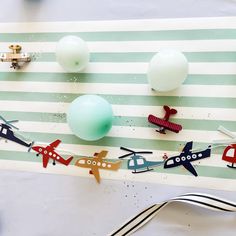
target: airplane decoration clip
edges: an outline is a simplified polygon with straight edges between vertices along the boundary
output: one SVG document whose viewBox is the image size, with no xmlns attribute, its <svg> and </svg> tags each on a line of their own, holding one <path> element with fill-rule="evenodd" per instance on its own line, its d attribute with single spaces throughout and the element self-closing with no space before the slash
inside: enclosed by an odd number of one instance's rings
<svg viewBox="0 0 236 236">
<path fill-rule="evenodd" d="M 232 164 L 230 165 L 226 165 L 230 168 L 236 168 L 234 165 L 236 162 L 236 135 L 235 135 L 230 131 L 222 126 L 219 126 L 218 128 L 218 132 L 219 131 L 226 135 L 230 137 L 232 139 L 219 140 L 215 140 L 212 142 L 216 143 L 221 144 L 229 144 L 225 149 L 222 156 L 222 160 L 228 162 Z"/>
<path fill-rule="evenodd" d="M 141 173 L 153 170 L 152 167 L 155 167 L 160 165 L 163 164 L 163 161 L 148 161 L 142 156 L 136 154 L 152 154 L 152 152 L 148 151 L 139 151 L 137 152 L 127 148 L 121 147 L 119 148 L 128 152 L 130 152 L 129 153 L 119 157 L 119 159 L 122 159 L 127 157 L 131 158 L 128 160 L 127 167 L 129 169 L 134 171 L 131 172 L 135 174 L 137 173 Z"/>
<path fill-rule="evenodd" d="M 165 130 L 168 130 L 177 133 L 182 130 L 182 126 L 179 124 L 174 123 L 169 121 L 170 116 L 176 114 L 177 112 L 177 110 L 176 109 L 172 109 L 168 106 L 163 106 L 163 107 L 165 111 L 165 115 L 163 119 L 160 118 L 150 114 L 148 117 L 148 121 L 151 123 L 156 125 L 160 127 L 156 131 L 162 134 L 166 134 Z"/>
<path fill-rule="evenodd" d="M 180 154 L 176 156 L 168 158 L 165 162 L 164 164 L 164 168 L 170 168 L 179 166 L 183 166 L 190 172 L 195 176 L 199 176 L 198 175 L 196 171 L 190 162 L 210 157 L 211 153 L 211 145 L 209 145 L 207 149 L 201 151 L 195 152 L 192 151 L 193 141 L 190 141 L 189 143 L 188 141 Z"/>
<path fill-rule="evenodd" d="M 5 138 L 3 139 L 9 140 L 24 146 L 29 148 L 28 152 L 32 146 L 34 142 L 28 143 L 27 143 L 21 139 L 16 136 L 12 129 L 14 129 L 18 130 L 18 128 L 11 123 L 14 123 L 19 121 L 17 120 L 11 120 L 9 121 L 4 118 L 1 116 L 0 115 L 0 120 L 4 121 L 2 122 L 4 123 L 0 123 L 0 138 Z"/>
<path fill-rule="evenodd" d="M 9 53 L 10 52 L 4 53 L 0 53 L 0 61 L 5 62 L 11 62 L 11 67 L 9 68 L 19 69 L 20 67 L 19 62 L 30 62 L 31 60 L 31 58 L 29 54 L 27 53 L 21 53 L 21 46 L 19 45 L 10 45 L 9 48 L 13 51 Z"/>
<path fill-rule="evenodd" d="M 32 149 L 36 152 L 37 152 L 36 156 L 42 155 L 43 161 L 43 167 L 46 168 L 49 162 L 50 157 L 53 161 L 53 165 L 56 165 L 56 161 L 64 165 L 68 166 L 72 160 L 73 158 L 73 156 L 72 156 L 67 159 L 65 159 L 56 152 L 55 150 L 61 142 L 62 141 L 58 139 L 51 143 L 47 146 L 46 147 L 38 146 L 33 146 Z"/>
<path fill-rule="evenodd" d="M 76 161 L 75 165 L 79 167 L 85 168 L 89 168 L 90 169 L 89 173 L 94 175 L 95 178 L 98 183 L 100 183 L 100 176 L 99 169 L 101 169 L 115 171 L 119 169 L 121 164 L 121 161 L 113 162 L 109 162 L 104 160 L 104 159 L 107 155 L 108 151 L 107 151 L 104 150 L 99 153 L 95 153 L 94 155 L 95 156 L 91 158 L 89 157 L 83 157 Z"/>
</svg>

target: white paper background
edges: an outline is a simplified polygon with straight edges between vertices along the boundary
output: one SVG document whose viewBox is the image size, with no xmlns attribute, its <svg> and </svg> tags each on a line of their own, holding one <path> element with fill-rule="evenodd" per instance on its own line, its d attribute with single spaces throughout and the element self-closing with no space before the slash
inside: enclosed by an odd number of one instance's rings
<svg viewBox="0 0 236 236">
<path fill-rule="evenodd" d="M 193 191 L 202 191 L 218 195 L 236 201 L 236 196 L 234 192 L 224 192 L 195 189 L 149 184 L 104 180 L 101 185 L 97 185 L 93 178 L 87 178 L 7 171 L 1 171 L 0 176 L 0 235 L 9 236 L 26 236 L 99 235 L 105 235 L 127 219 L 149 205 L 182 193 Z M 103 1 L 92 0 L 88 1 L 76 0 L 10 0 L 1 2 L 0 22 L 32 21 L 79 20 L 121 19 L 173 17 L 220 16 L 236 15 L 236 1 L 224 0 L 195 1 L 190 0 L 174 1 L 169 0 L 157 1 L 128 0 L 116 1 L 109 0 Z M 169 207 L 164 211 L 135 235 L 211 235 L 235 235 L 236 227 L 235 222 L 236 214 L 228 214 L 214 213 L 187 206 L 174 204 L 173 208 Z"/>
</svg>

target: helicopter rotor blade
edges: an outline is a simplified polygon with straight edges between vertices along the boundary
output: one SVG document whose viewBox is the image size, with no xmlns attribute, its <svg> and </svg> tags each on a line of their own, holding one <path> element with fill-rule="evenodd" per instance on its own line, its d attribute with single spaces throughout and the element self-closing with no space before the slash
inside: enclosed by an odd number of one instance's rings
<svg viewBox="0 0 236 236">
<path fill-rule="evenodd" d="M 133 153 L 130 153 L 123 155 L 117 158 L 122 159 L 131 155 L 135 155 Z"/>
<path fill-rule="evenodd" d="M 11 120 L 7 121 L 8 124 L 13 123 L 19 122 L 19 120 Z"/>
<path fill-rule="evenodd" d="M 6 124 L 7 122 L 7 120 L 1 116 L 0 115 L 0 119 L 4 121 Z"/>
<path fill-rule="evenodd" d="M 8 123 L 6 124 L 13 128 L 17 130 L 19 130 L 19 128 L 15 126 L 10 123 L 8 125 Z"/>
<path fill-rule="evenodd" d="M 137 152 L 133 152 L 136 154 L 152 154 L 154 152 L 148 151 L 141 151 Z"/>
<path fill-rule="evenodd" d="M 7 121 L 4 117 L 0 116 L 0 119 L 3 120 L 4 123 L 9 126 L 13 128 L 18 130 L 20 128 L 18 128 L 10 123 L 14 123 L 19 121 L 17 120 L 13 120 Z"/>
<path fill-rule="evenodd" d="M 134 153 L 134 151 L 130 149 L 124 147 L 120 147 L 121 150 L 124 150 L 129 152 Z"/>
</svg>

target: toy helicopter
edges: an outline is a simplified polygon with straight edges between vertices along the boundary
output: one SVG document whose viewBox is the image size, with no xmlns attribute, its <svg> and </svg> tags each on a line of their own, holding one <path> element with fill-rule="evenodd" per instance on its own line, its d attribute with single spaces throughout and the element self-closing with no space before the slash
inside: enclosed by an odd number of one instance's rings
<svg viewBox="0 0 236 236">
<path fill-rule="evenodd" d="M 122 147 L 119 148 L 122 150 L 124 150 L 129 152 L 129 153 L 119 157 L 119 159 L 122 159 L 129 156 L 132 159 L 128 160 L 127 167 L 128 169 L 133 170 L 132 173 L 141 173 L 153 170 L 154 169 L 150 169 L 150 167 L 158 166 L 164 163 L 162 162 L 164 161 L 148 161 L 142 156 L 136 154 L 152 154 L 152 152 L 148 151 L 140 151 L 136 152 L 130 149 Z"/>
<path fill-rule="evenodd" d="M 190 172 L 195 176 L 199 176 L 198 175 L 196 171 L 190 162 L 210 157 L 211 153 L 211 146 L 209 145 L 207 149 L 197 152 L 192 152 L 193 141 L 189 141 L 191 142 L 187 142 L 182 151 L 179 155 L 172 157 L 168 158 L 165 162 L 164 164 L 164 168 L 169 168 L 176 167 L 181 165 L 183 166 Z"/>
<path fill-rule="evenodd" d="M 218 132 L 219 131 L 226 135 L 230 137 L 232 139 L 219 140 L 215 140 L 212 142 L 216 143 L 221 144 L 229 144 L 225 149 L 222 156 L 222 160 L 226 161 L 227 162 L 231 163 L 231 165 L 227 165 L 227 167 L 232 168 L 236 168 L 234 165 L 236 162 L 236 135 L 235 135 L 230 131 L 222 126 L 219 126 L 218 128 Z"/>
<path fill-rule="evenodd" d="M 120 167 L 121 162 L 120 161 L 116 162 L 112 162 L 104 161 L 104 159 L 106 156 L 108 152 L 103 150 L 99 153 L 95 153 L 93 158 L 86 157 L 78 159 L 75 165 L 84 168 L 90 168 L 90 174 L 93 174 L 97 182 L 100 183 L 100 178 L 99 169 L 102 169 L 115 171 L 119 169 Z"/>
<path fill-rule="evenodd" d="M 177 133 L 182 130 L 182 126 L 180 125 L 169 121 L 170 116 L 176 114 L 178 110 L 172 109 L 168 106 L 163 106 L 163 107 L 165 111 L 165 115 L 163 119 L 162 119 L 150 114 L 148 117 L 148 121 L 151 123 L 156 125 L 160 127 L 156 131 L 162 134 L 166 134 L 165 129 L 166 131 L 166 129 L 171 131 Z"/>
<path fill-rule="evenodd" d="M 45 147 L 39 146 L 33 146 L 32 149 L 37 152 L 36 156 L 38 156 L 41 154 L 43 157 L 43 167 L 46 168 L 48 164 L 50 158 L 53 159 L 53 165 L 56 165 L 56 161 L 64 165 L 69 165 L 73 158 L 72 156 L 70 157 L 66 160 L 62 157 L 56 152 L 55 153 L 55 148 L 60 144 L 61 140 L 56 140 L 50 144 L 49 145 Z"/>
<path fill-rule="evenodd" d="M 13 133 L 12 128 L 19 130 L 18 129 L 18 128 L 11 123 L 19 122 L 17 121 L 19 120 L 14 120 L 8 121 L 1 116 L 0 115 L 0 119 L 3 120 L 4 123 L 0 123 L 0 138 L 4 138 L 4 139 L 12 141 L 21 145 L 25 146 L 29 148 L 33 145 L 34 142 L 28 143 L 27 143 L 24 141 L 15 136 L 14 131 Z"/>
<path fill-rule="evenodd" d="M 21 49 L 21 46 L 19 45 L 10 45 L 9 48 L 13 51 L 10 53 L 0 53 L 0 61 L 5 62 L 10 62 L 12 63 L 10 68 L 19 69 L 20 67 L 19 62 L 30 62 L 31 60 L 30 55 L 27 53 L 20 53 Z"/>
</svg>

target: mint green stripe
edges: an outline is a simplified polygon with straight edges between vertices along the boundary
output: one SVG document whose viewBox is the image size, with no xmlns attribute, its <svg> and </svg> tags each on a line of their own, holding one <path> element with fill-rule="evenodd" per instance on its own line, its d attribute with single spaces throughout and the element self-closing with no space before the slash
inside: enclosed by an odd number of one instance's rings
<svg viewBox="0 0 236 236">
<path fill-rule="evenodd" d="M 43 72 L 37 73 L 31 72 L 27 73 L 23 72 L 10 72 L 12 73 L 4 72 L 0 72 L 0 81 L 24 81 L 59 82 L 69 82 L 73 83 L 77 82 L 84 83 L 114 83 L 145 84 L 147 83 L 147 79 L 145 74 L 91 74 L 65 73 L 49 73 Z M 206 75 L 189 75 L 184 83 L 185 84 L 213 85 L 236 85 L 236 75 Z"/>
<path fill-rule="evenodd" d="M 168 104 L 169 106 L 192 107 L 231 108 L 236 108 L 236 98 L 221 98 L 211 97 L 207 98 L 203 97 L 171 97 L 153 96 L 115 95 L 99 95 L 112 104 L 127 105 L 135 105 L 158 106 L 162 106 Z M 33 101 L 56 102 L 64 102 L 68 103 L 71 102 L 81 94 L 52 93 L 41 93 L 19 92 L 0 92 L 0 100 L 25 101 Z"/>
<path fill-rule="evenodd" d="M 184 83 L 184 84 L 188 84 L 205 85 L 236 85 L 236 75 L 189 75 Z"/>
<path fill-rule="evenodd" d="M 62 123 L 66 123 L 66 113 L 57 113 L 25 112 L 2 111 L 0 111 L 0 115 L 4 117 L 8 120 L 19 119 L 17 120 L 24 121 L 49 122 Z M 197 130 L 216 131 L 220 124 L 233 132 L 236 132 L 236 128 L 235 121 L 208 120 L 185 119 L 170 119 L 174 122 L 182 125 L 184 129 L 189 130 Z M 113 125 L 116 126 L 140 127 L 151 127 L 155 130 L 156 126 L 148 122 L 146 117 L 139 117 L 119 116 L 115 116 L 113 120 Z"/>
<path fill-rule="evenodd" d="M 176 141 L 155 140 L 151 139 L 143 139 L 129 138 L 109 137 L 105 137 L 99 140 L 95 141 L 88 141 L 82 140 L 74 135 L 66 134 L 53 134 L 49 133 L 27 132 L 21 132 L 27 139 L 36 141 L 41 142 L 46 142 L 50 143 L 54 140 L 59 139 L 64 143 L 69 144 L 78 144 L 82 145 L 101 146 L 118 147 L 122 146 L 132 148 L 142 149 L 146 150 L 150 149 L 157 150 L 165 150 L 174 151 L 179 150 L 180 146 L 182 149 L 186 142 Z M 198 142 L 194 142 L 194 149 L 205 149 L 209 145 L 210 141 L 209 139 L 209 143 Z M 212 153 L 218 154 L 222 154 L 224 147 L 219 147 L 214 149 L 213 149 Z"/>
<path fill-rule="evenodd" d="M 7 72 L 0 72 L 0 81 L 31 81 L 54 82 L 69 82 L 73 83 L 77 82 L 84 83 L 132 83 L 143 84 L 147 83 L 146 75 L 142 74 L 90 74 L 84 73 L 80 74 L 76 73 L 49 73 L 43 72 L 39 73 L 33 72 L 28 73 L 22 72 L 13 72 L 9 73 Z"/>
<path fill-rule="evenodd" d="M 91 53 L 90 56 L 90 62 L 145 62 L 149 62 L 156 52 L 128 52 L 126 53 Z M 186 52 L 184 53 L 187 58 L 189 62 L 235 62 L 236 60 L 236 52 Z M 52 62 L 56 61 L 56 58 L 55 53 L 43 53 L 39 54 L 33 54 L 34 61 L 43 62 Z"/>
<path fill-rule="evenodd" d="M 17 42 L 17 41 L 24 42 L 49 42 L 58 41 L 61 37 L 69 35 L 75 35 L 80 37 L 87 41 L 124 41 L 161 40 L 191 40 L 214 39 L 236 39 L 236 29 L 198 29 L 196 30 L 177 30 L 155 31 L 135 31 L 131 32 L 127 31 L 119 32 L 111 32 L 113 31 L 105 32 L 74 32 L 52 33 L 48 32 L 44 33 L 1 33 L 0 42 L 10 41 Z"/>
<path fill-rule="evenodd" d="M 210 177 L 228 179 L 235 179 L 236 177 L 236 171 L 232 169 L 230 169 L 226 167 L 216 167 L 204 166 L 200 166 L 196 165 L 195 168 L 199 176 Z M 42 162 L 42 157 L 36 157 L 34 152 L 28 153 L 12 151 L 0 151 L 0 159 L 5 160 L 14 160 L 18 161 L 35 162 L 39 163 Z M 168 169 L 164 169 L 162 165 L 161 166 L 155 167 L 153 171 L 155 172 L 162 173 L 170 174 L 185 175 L 191 175 L 188 171 L 184 169 L 179 167 Z M 127 169 L 127 160 L 123 160 L 121 168 L 123 169 Z M 75 157 L 71 163 L 71 165 L 74 165 L 77 158 L 79 158 L 80 157 Z M 63 168 L 67 168 L 66 166 Z M 49 166 L 51 163 L 50 161 Z"/>
</svg>

